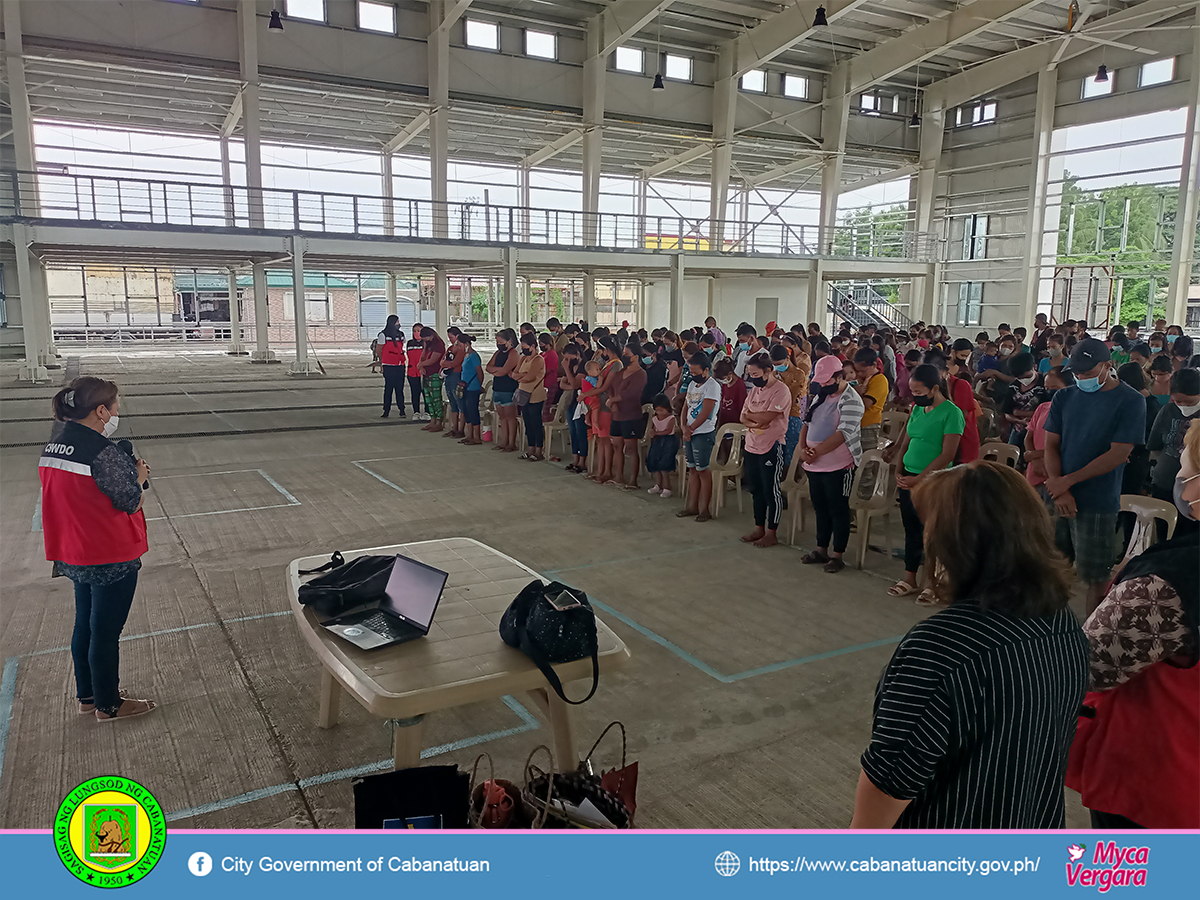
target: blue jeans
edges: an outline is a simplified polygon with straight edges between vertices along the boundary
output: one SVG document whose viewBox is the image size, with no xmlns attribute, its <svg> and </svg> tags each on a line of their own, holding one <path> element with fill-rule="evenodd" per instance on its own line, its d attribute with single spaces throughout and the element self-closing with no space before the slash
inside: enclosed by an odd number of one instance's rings
<svg viewBox="0 0 1200 900">
<path fill-rule="evenodd" d="M 120 581 L 105 586 L 75 581 L 76 618 L 71 645 L 77 686 L 77 695 L 80 700 L 94 698 L 97 709 L 107 713 L 115 712 L 122 702 L 119 695 L 119 639 L 127 618 L 135 592 L 138 576 L 136 571 Z"/>
<path fill-rule="evenodd" d="M 577 419 L 572 417 L 577 404 L 573 404 L 568 412 L 569 431 L 571 440 L 572 454 L 578 456 L 586 458 L 588 454 L 588 440 L 586 419 L 583 415 Z"/>
<path fill-rule="evenodd" d="M 463 412 L 460 405 L 460 400 L 456 392 L 457 386 L 461 380 L 461 374 L 456 372 L 448 372 L 445 373 L 444 383 L 447 395 L 450 412 L 455 414 Z"/>
<path fill-rule="evenodd" d="M 702 472 L 709 468 L 713 451 L 715 446 L 715 431 L 710 431 L 702 434 L 693 434 L 691 439 L 685 442 L 685 458 L 687 468 Z"/>
</svg>

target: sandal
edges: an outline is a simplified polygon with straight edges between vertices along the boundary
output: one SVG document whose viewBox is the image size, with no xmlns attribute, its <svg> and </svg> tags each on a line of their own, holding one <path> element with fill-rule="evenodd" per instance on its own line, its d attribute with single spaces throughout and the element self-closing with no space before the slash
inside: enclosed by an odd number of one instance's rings
<svg viewBox="0 0 1200 900">
<path fill-rule="evenodd" d="M 88 700 L 80 700 L 78 712 L 80 716 L 94 713 L 96 708 L 93 697 Z M 121 700 L 128 699 L 128 693 L 123 689 L 119 691 L 119 696 Z"/>
<path fill-rule="evenodd" d="M 713 517 L 706 511 L 697 515 L 694 520 L 701 523 L 709 521 Z"/>
<path fill-rule="evenodd" d="M 108 715 L 97 709 L 94 714 L 97 720 L 101 722 L 109 722 L 141 716 L 153 711 L 156 707 L 155 701 L 147 699 L 125 699 L 115 715 Z"/>
<path fill-rule="evenodd" d="M 905 581 L 898 581 L 892 587 L 888 589 L 887 593 L 891 596 L 898 597 L 908 596 L 919 592 L 919 588 Z"/>
<path fill-rule="evenodd" d="M 830 557 L 815 550 L 802 556 L 800 562 L 805 565 L 824 564 L 830 561 Z"/>
<path fill-rule="evenodd" d="M 690 511 L 686 509 L 676 513 L 676 517 L 681 518 L 689 518 L 696 517 L 697 513 L 694 511 Z"/>
<path fill-rule="evenodd" d="M 835 558 L 830 558 L 823 568 L 826 573 L 835 574 L 841 571 L 845 568 L 844 560 L 840 557 Z"/>
<path fill-rule="evenodd" d="M 942 605 L 932 589 L 924 589 L 915 600 L 915 604 L 922 607 L 934 607 Z"/>
</svg>

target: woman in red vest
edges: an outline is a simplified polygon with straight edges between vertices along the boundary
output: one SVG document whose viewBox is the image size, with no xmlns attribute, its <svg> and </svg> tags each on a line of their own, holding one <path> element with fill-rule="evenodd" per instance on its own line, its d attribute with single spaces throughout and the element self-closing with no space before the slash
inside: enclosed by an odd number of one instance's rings
<svg viewBox="0 0 1200 900">
<path fill-rule="evenodd" d="M 119 422 L 118 388 L 113 382 L 83 375 L 53 397 L 55 426 L 39 462 L 42 520 L 46 558 L 53 562 L 54 575 L 64 575 L 75 584 L 76 617 L 71 647 L 75 671 L 80 715 L 91 714 L 103 722 L 143 715 L 156 708 L 152 700 L 125 698 L 119 688 L 119 639 L 135 594 L 141 556 L 147 552 L 146 522 L 142 509 L 142 484 L 147 480 L 150 466 L 110 440 Z"/>
<path fill-rule="evenodd" d="M 1084 705 L 1095 710 L 1095 716 L 1080 718 L 1067 774 L 1066 785 L 1079 792 L 1096 828 L 1200 828 L 1200 589 L 1200 535 L 1194 529 L 1188 534 L 1154 546 L 1128 563 L 1084 627 L 1090 643 L 1091 690 Z M 1200 423 L 1193 423 L 1187 435 L 1173 497 L 1181 515 L 1194 521 L 1200 513 Z"/>
</svg>

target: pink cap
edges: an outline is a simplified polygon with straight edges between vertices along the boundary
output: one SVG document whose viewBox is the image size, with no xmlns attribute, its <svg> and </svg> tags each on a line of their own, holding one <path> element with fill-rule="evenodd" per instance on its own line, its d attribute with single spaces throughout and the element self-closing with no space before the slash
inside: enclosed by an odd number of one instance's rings
<svg viewBox="0 0 1200 900">
<path fill-rule="evenodd" d="M 839 359 L 834 356 L 826 356 L 818 360 L 813 370 L 812 378 L 813 382 L 819 385 L 824 385 L 829 383 L 835 374 L 841 371 L 843 364 Z"/>
</svg>

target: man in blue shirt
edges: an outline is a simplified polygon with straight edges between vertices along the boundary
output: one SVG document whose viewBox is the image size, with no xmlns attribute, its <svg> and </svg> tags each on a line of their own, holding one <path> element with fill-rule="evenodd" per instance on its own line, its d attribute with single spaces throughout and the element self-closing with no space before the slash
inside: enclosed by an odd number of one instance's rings
<svg viewBox="0 0 1200 900">
<path fill-rule="evenodd" d="M 1111 354 L 1104 342 L 1088 338 L 1079 341 L 1071 353 L 1069 367 L 1075 377 L 1075 385 L 1056 392 L 1046 422 L 1045 468 L 1049 476 L 1046 485 L 1059 517 L 1056 524 L 1056 544 L 1074 562 L 1079 579 L 1087 585 L 1087 614 L 1098 606 L 1116 558 L 1115 534 L 1124 466 L 1134 446 L 1144 441 L 1146 406 L 1143 396 L 1118 380 L 1112 371 Z"/>
</svg>

